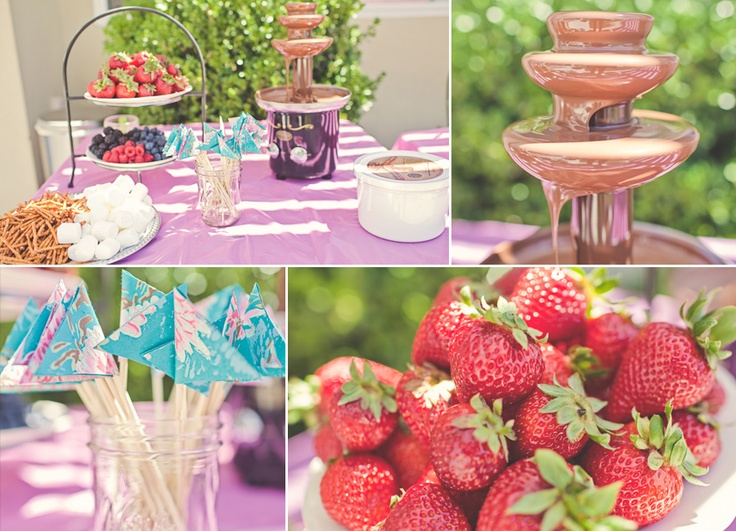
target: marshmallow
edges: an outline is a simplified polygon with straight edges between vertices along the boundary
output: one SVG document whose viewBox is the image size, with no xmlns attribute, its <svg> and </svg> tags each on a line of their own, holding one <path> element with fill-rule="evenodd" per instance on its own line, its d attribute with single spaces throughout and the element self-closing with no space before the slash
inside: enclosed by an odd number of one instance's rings
<svg viewBox="0 0 736 531">
<path fill-rule="evenodd" d="M 135 199 L 142 201 L 144 197 L 148 194 L 148 188 L 142 183 L 136 183 L 130 192 L 130 196 Z"/>
<path fill-rule="evenodd" d="M 150 195 L 146 195 L 143 199 L 143 203 L 147 205 L 152 206 L 152 199 Z"/>
<path fill-rule="evenodd" d="M 105 207 L 101 207 L 97 206 L 90 209 L 90 217 L 89 222 L 94 225 L 100 222 L 104 222 L 108 220 L 109 210 Z"/>
<path fill-rule="evenodd" d="M 135 184 L 134 180 L 130 176 L 126 174 L 120 174 L 115 180 L 113 184 L 121 188 L 125 193 L 129 193 L 133 188 Z"/>
<path fill-rule="evenodd" d="M 147 219 L 147 221 L 149 221 L 155 217 L 155 210 L 150 206 L 146 206 L 142 211 L 143 214 L 145 219 Z"/>
<path fill-rule="evenodd" d="M 107 204 L 114 208 L 122 205 L 129 194 L 121 187 L 117 186 L 111 186 L 107 192 L 106 198 Z"/>
<path fill-rule="evenodd" d="M 90 223 L 86 223 L 82 225 L 81 226 L 81 233 L 82 237 L 93 234 L 92 233 L 92 226 Z"/>
<path fill-rule="evenodd" d="M 84 213 L 77 214 L 74 219 L 75 224 L 76 223 L 89 222 L 90 220 L 90 213 L 88 212 L 82 212 Z"/>
<path fill-rule="evenodd" d="M 126 228 L 118 233 L 115 238 L 120 242 L 121 248 L 129 247 L 138 243 L 140 236 L 138 232 L 131 228 Z"/>
<path fill-rule="evenodd" d="M 149 225 L 150 219 L 149 220 L 141 210 L 134 215 L 134 222 L 132 227 L 135 231 L 139 233 L 143 233 Z"/>
<path fill-rule="evenodd" d="M 114 223 L 121 229 L 126 229 L 132 226 L 134 222 L 134 213 L 122 206 L 113 210 L 110 215 L 110 220 Z"/>
<path fill-rule="evenodd" d="M 89 261 L 93 259 L 95 255 L 95 251 L 99 241 L 92 235 L 82 236 L 79 242 L 75 246 L 75 253 L 76 261 L 83 262 Z"/>
<path fill-rule="evenodd" d="M 77 258 L 76 252 L 78 248 L 78 245 L 74 244 L 69 247 L 67 251 L 68 253 L 69 260 L 74 261 L 78 261 L 78 256 Z"/>
<path fill-rule="evenodd" d="M 107 238 L 98 245 L 95 251 L 95 257 L 99 260 L 106 260 L 112 258 L 120 249 L 120 243 L 114 238 Z"/>
<path fill-rule="evenodd" d="M 81 225 L 78 223 L 61 223 L 57 229 L 57 239 L 60 244 L 74 244 L 78 243 L 82 236 L 81 231 Z"/>
<path fill-rule="evenodd" d="M 118 231 L 118 226 L 114 223 L 110 221 L 102 221 L 93 224 L 92 229 L 92 235 L 100 241 L 112 238 L 117 235 Z"/>
</svg>

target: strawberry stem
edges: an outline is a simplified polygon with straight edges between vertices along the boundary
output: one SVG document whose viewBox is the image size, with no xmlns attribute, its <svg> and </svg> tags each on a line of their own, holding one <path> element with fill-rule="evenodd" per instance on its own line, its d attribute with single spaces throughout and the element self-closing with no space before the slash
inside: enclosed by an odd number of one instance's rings
<svg viewBox="0 0 736 531">
<path fill-rule="evenodd" d="M 501 451 L 508 462 L 508 449 L 507 440 L 517 440 L 513 428 L 514 420 L 510 420 L 504 424 L 502 416 L 502 399 L 494 400 L 491 410 L 481 395 L 477 394 L 471 398 L 470 403 L 476 413 L 456 418 L 452 423 L 455 427 L 462 429 L 474 429 L 473 435 L 477 441 L 487 444 L 493 453 L 497 454 Z"/>
<path fill-rule="evenodd" d="M 528 348 L 528 339 L 530 338 L 538 342 L 545 342 L 547 336 L 542 337 L 543 333 L 528 326 L 526 322 L 518 313 L 518 309 L 514 303 L 507 300 L 500 295 L 496 305 L 490 305 L 483 299 L 480 303 L 480 314 L 488 321 L 506 327 L 512 332 L 513 336 L 516 340 L 524 349 Z"/>
<path fill-rule="evenodd" d="M 683 304 L 680 310 L 680 315 L 698 344 L 703 350 L 710 368 L 715 370 L 718 362 L 731 356 L 731 352 L 722 348 L 736 340 L 736 307 L 730 306 L 719 308 L 708 313 L 705 310 L 714 292 L 707 293 L 702 289 L 692 306 L 686 308 L 687 303 Z"/>
<path fill-rule="evenodd" d="M 360 400 L 360 407 L 364 410 L 368 410 L 373 414 L 376 421 L 380 421 L 383 409 L 394 414 L 398 408 L 394 397 L 396 388 L 379 381 L 376 377 L 368 360 L 364 360 L 363 369 L 363 375 L 361 376 L 353 359 L 350 366 L 351 379 L 343 384 L 341 389 L 344 394 L 337 404 L 342 405 Z"/>
</svg>

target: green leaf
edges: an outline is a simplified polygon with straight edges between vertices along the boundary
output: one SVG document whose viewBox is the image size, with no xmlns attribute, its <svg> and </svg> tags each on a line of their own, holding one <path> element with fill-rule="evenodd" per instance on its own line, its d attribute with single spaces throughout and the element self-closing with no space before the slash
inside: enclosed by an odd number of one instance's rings
<svg viewBox="0 0 736 531">
<path fill-rule="evenodd" d="M 541 521 L 540 531 L 554 531 L 560 524 L 564 520 L 567 513 L 565 506 L 561 500 L 550 507 L 545 513 Z"/>
<path fill-rule="evenodd" d="M 507 510 L 507 514 L 517 514 L 534 515 L 539 514 L 547 509 L 557 502 L 559 497 L 559 492 L 556 488 L 552 488 L 533 492 L 522 497 Z"/>
<path fill-rule="evenodd" d="M 649 427 L 649 440 L 652 447 L 659 449 L 662 445 L 664 441 L 664 426 L 661 417 L 657 415 L 651 416 Z"/>
<path fill-rule="evenodd" d="M 710 331 L 709 337 L 722 342 L 720 344 L 727 345 L 736 341 L 736 306 L 728 306 L 717 309 L 712 313 L 717 322 Z"/>
<path fill-rule="evenodd" d="M 513 336 L 516 340 L 524 349 L 528 348 L 528 337 L 526 333 L 518 328 L 514 328 L 512 331 Z"/>
<path fill-rule="evenodd" d="M 566 435 L 569 441 L 572 442 L 576 441 L 582 433 L 584 429 L 584 425 L 580 420 L 576 418 L 567 425 L 566 431 Z"/>
<path fill-rule="evenodd" d="M 659 470 L 664 463 L 664 459 L 660 453 L 655 450 L 649 452 L 647 463 L 649 468 L 654 471 Z"/>
<path fill-rule="evenodd" d="M 638 529 L 638 525 L 637 523 L 619 516 L 611 515 L 613 516 L 608 516 L 602 519 L 598 522 L 599 527 L 593 528 L 597 531 L 600 527 L 600 531 L 634 531 Z"/>
<path fill-rule="evenodd" d="M 540 449 L 535 451 L 534 460 L 543 479 L 552 485 L 558 488 L 566 488 L 573 480 L 573 474 L 565 460 L 554 451 L 546 449 Z"/>
<path fill-rule="evenodd" d="M 614 508 L 618 495 L 623 483 L 619 481 L 608 485 L 594 489 L 589 490 L 581 493 L 581 505 L 584 505 L 588 511 L 588 515 L 592 517 L 608 515 Z"/>
</svg>

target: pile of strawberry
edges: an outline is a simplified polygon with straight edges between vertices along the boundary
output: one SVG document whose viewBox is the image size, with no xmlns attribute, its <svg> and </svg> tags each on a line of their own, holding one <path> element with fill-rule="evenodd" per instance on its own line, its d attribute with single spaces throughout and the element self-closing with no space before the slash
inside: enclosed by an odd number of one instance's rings
<svg viewBox="0 0 736 531">
<path fill-rule="evenodd" d="M 585 279 L 579 272 L 552 268 L 515 269 L 495 283 L 496 295 L 474 301 L 469 286 L 460 290 L 464 278 L 446 282 L 417 330 L 411 355 L 413 363 L 405 373 L 361 358 L 337 358 L 320 367 L 315 374 L 318 384 L 320 424 L 314 439 L 315 452 L 328 466 L 319 486 L 322 503 L 330 517 L 352 531 L 442 531 L 539 529 L 546 530 L 626 530 L 653 523 L 665 517 L 681 500 L 684 479 L 695 484 L 721 451 L 718 428 L 712 417 L 725 402 L 725 392 L 713 376 L 718 361 L 730 354 L 720 348 L 736 338 L 736 307 L 705 311 L 707 300 L 702 294 L 690 308 L 681 310 L 685 327 L 651 321 L 638 328 L 626 314 L 610 312 L 594 318 L 588 316 L 592 298 L 616 285 L 595 271 Z"/>
<path fill-rule="evenodd" d="M 131 56 L 123 52 L 113 53 L 99 71 L 97 79 L 89 83 L 87 89 L 90 96 L 97 98 L 130 98 L 166 95 L 186 90 L 189 86 L 189 82 L 186 76 L 180 74 L 178 66 L 169 62 L 164 55 L 153 55 L 145 50 Z"/>
</svg>

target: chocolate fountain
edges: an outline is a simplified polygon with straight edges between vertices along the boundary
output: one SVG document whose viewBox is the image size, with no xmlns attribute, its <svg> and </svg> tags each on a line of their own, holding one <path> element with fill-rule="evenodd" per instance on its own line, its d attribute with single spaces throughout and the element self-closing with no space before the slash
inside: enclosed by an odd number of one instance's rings
<svg viewBox="0 0 736 531">
<path fill-rule="evenodd" d="M 294 178 L 304 179 L 329 178 L 336 167 L 339 124 L 339 111 L 350 99 L 350 91 L 339 87 L 312 84 L 313 57 L 327 49 L 332 43 L 332 37 L 312 37 L 312 30 L 322 23 L 325 17 L 315 13 L 317 4 L 310 2 L 292 2 L 286 4 L 287 15 L 278 17 L 279 24 L 287 28 L 287 39 L 272 40 L 272 45 L 284 56 L 286 65 L 286 85 L 256 91 L 256 103 L 267 112 L 270 168 L 279 179 Z"/>
<path fill-rule="evenodd" d="M 669 229 L 633 222 L 633 189 L 666 174 L 687 159 L 697 147 L 699 133 L 692 125 L 678 117 L 660 112 L 633 110 L 633 101 L 667 81 L 678 67 L 678 57 L 672 54 L 649 54 L 645 46 L 645 39 L 652 27 L 653 17 L 645 14 L 596 12 L 562 12 L 550 15 L 547 25 L 554 40 L 554 50 L 527 54 L 522 61 L 524 70 L 535 83 L 553 94 L 553 115 L 526 119 L 509 126 L 503 133 L 504 146 L 514 162 L 541 181 L 549 204 L 552 223 L 551 231 L 538 233 L 526 241 L 496 248 L 488 262 L 552 262 L 589 264 L 668 263 L 715 262 L 719 259 L 700 246 L 694 238 Z M 567 200 L 572 200 L 571 241 L 557 241 L 559 212 Z"/>
</svg>

